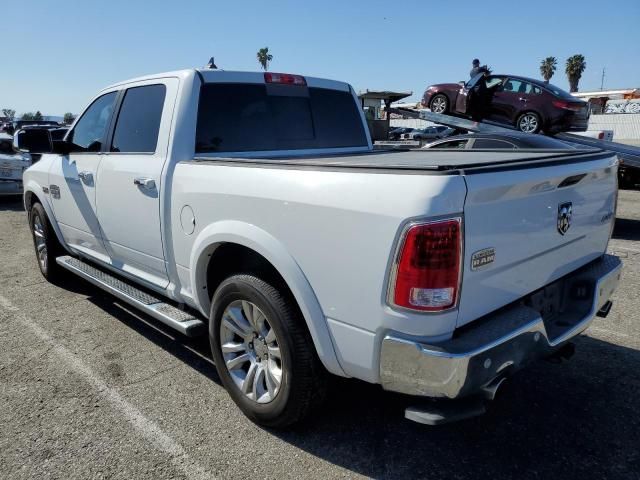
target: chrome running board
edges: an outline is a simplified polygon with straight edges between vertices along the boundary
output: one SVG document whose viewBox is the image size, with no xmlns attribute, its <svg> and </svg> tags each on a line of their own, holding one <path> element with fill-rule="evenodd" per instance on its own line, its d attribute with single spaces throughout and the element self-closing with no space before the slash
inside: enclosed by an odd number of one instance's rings
<svg viewBox="0 0 640 480">
<path fill-rule="evenodd" d="M 188 336 L 196 336 L 204 326 L 204 322 L 188 312 L 180 310 L 172 305 L 161 300 L 110 274 L 96 268 L 89 264 L 70 256 L 56 257 L 56 262 L 62 267 L 115 296 L 130 305 L 153 317 L 163 323 Z"/>
</svg>

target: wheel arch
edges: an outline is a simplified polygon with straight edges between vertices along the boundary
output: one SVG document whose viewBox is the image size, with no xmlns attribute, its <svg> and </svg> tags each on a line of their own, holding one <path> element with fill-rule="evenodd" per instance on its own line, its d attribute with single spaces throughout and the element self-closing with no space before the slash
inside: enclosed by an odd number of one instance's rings
<svg viewBox="0 0 640 480">
<path fill-rule="evenodd" d="M 43 207 L 47 216 L 47 218 L 55 233 L 59 243 L 68 251 L 69 250 L 65 242 L 58 224 L 53 213 L 53 209 L 48 200 L 47 194 L 43 192 L 39 185 L 32 181 L 28 181 L 28 183 L 24 185 L 23 202 L 27 215 L 29 215 L 32 207 L 35 203 L 40 203 Z"/>
<path fill-rule="evenodd" d="M 328 371 L 337 375 L 346 376 L 339 363 L 324 314 L 317 298 L 310 284 L 299 265 L 281 242 L 264 230 L 254 225 L 232 220 L 226 220 L 209 225 L 200 232 L 193 245 L 190 261 L 192 292 L 201 312 L 208 317 L 211 304 L 211 297 L 216 286 L 230 273 L 238 273 L 244 268 L 255 266 L 270 275 L 276 275 L 288 289 L 301 312 L 311 336 L 320 360 Z M 216 264 L 220 266 L 222 272 L 215 272 Z M 209 280 L 215 283 L 210 287 Z"/>
</svg>

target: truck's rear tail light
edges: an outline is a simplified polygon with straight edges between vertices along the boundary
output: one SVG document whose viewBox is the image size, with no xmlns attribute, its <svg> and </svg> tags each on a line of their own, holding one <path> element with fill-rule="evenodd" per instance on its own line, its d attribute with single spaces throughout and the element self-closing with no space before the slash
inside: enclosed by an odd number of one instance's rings
<svg viewBox="0 0 640 480">
<path fill-rule="evenodd" d="M 423 311 L 440 311 L 453 307 L 457 302 L 461 269 L 462 241 L 461 218 L 446 220 L 414 225 L 405 232 L 396 260 L 396 268 L 390 291 L 392 304 L 396 306 Z"/>
<path fill-rule="evenodd" d="M 291 85 L 306 86 L 307 84 L 304 76 L 281 73 L 265 72 L 264 77 L 266 83 L 284 84 Z"/>
<path fill-rule="evenodd" d="M 583 109 L 583 104 L 579 103 L 571 103 L 566 101 L 556 100 L 551 103 L 556 107 L 562 109 L 571 111 L 578 112 Z"/>
</svg>

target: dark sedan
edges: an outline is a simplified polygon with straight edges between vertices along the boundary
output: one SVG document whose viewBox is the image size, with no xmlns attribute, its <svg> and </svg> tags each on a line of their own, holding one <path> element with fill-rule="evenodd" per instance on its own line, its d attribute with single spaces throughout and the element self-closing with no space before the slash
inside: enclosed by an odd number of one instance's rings
<svg viewBox="0 0 640 480">
<path fill-rule="evenodd" d="M 485 75 L 481 73 L 465 84 L 439 84 L 428 87 L 423 96 L 422 104 L 436 113 L 440 113 L 467 116 L 477 120 L 491 120 L 504 124 L 512 125 L 522 132 L 531 133 L 543 132 L 550 134 L 566 131 L 586 131 L 590 113 L 589 104 L 556 87 L 538 80 L 510 75 Z"/>
<path fill-rule="evenodd" d="M 400 127 L 398 128 L 394 128 L 390 130 L 388 135 L 388 139 L 393 141 L 401 139 L 403 134 L 409 133 L 410 132 L 414 130 L 414 128 L 404 127 Z"/>
<path fill-rule="evenodd" d="M 512 133 L 496 133 L 490 134 L 474 133 L 454 136 L 433 142 L 421 148 L 442 149 L 475 150 L 489 149 L 492 150 L 500 149 L 521 150 L 541 149 L 548 150 L 555 150 L 574 149 L 572 145 L 553 138 L 542 136 L 535 136 L 514 132 Z"/>
</svg>

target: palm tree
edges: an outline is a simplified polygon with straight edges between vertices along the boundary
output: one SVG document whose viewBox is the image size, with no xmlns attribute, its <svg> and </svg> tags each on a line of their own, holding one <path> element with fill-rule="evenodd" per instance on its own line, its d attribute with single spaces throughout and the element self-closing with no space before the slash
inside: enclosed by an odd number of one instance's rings
<svg viewBox="0 0 640 480">
<path fill-rule="evenodd" d="M 258 50 L 257 55 L 257 59 L 261 66 L 264 71 L 268 70 L 269 62 L 271 62 L 273 58 L 273 55 L 269 54 L 269 50 L 267 46 Z"/>
<path fill-rule="evenodd" d="M 557 64 L 557 59 L 552 56 L 545 58 L 541 63 L 540 68 L 540 72 L 544 79 L 545 83 L 549 83 L 550 78 L 551 79 L 555 72 Z"/>
<path fill-rule="evenodd" d="M 566 67 L 565 72 L 566 72 L 570 87 L 570 92 L 578 92 L 578 84 L 582 74 L 586 68 L 587 65 L 584 56 L 580 54 L 576 54 L 568 58 L 566 62 Z"/>
</svg>

